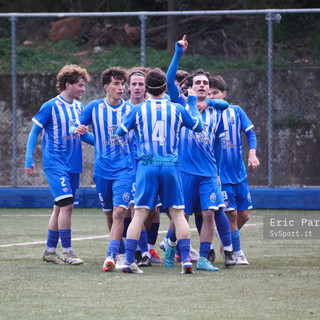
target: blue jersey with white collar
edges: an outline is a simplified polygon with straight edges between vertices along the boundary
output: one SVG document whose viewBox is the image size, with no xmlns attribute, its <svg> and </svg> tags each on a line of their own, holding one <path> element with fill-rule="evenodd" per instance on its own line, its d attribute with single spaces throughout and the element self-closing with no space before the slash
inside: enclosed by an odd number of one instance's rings
<svg viewBox="0 0 320 320">
<path fill-rule="evenodd" d="M 184 127 L 181 131 L 181 139 L 179 147 L 179 155 L 180 159 L 179 166 L 180 171 L 190 174 L 195 175 L 209 177 L 218 177 L 217 168 L 217 163 L 214 152 L 214 146 L 216 137 L 220 138 L 224 136 L 224 130 L 222 122 L 222 111 L 212 108 L 208 108 L 201 113 L 204 128 L 202 132 L 196 133 Z"/>
<path fill-rule="evenodd" d="M 130 111 L 131 106 L 125 103 L 125 102 L 122 98 L 118 106 L 112 106 L 107 103 L 106 99 L 98 99 L 91 102 L 87 105 L 77 121 L 77 125 L 81 124 L 86 125 L 91 124 L 94 136 L 94 147 L 95 151 L 94 160 L 94 176 L 98 176 L 105 179 L 114 179 L 127 174 L 132 176 L 133 164 L 132 157 L 129 146 L 129 139 L 128 135 L 121 137 L 116 134 L 117 129 L 121 122 L 122 117 Z"/>
<path fill-rule="evenodd" d="M 146 156 L 164 157 L 178 160 L 178 153 L 177 151 L 180 131 L 183 126 L 194 129 L 198 127 L 199 123 L 199 119 L 192 117 L 181 105 L 172 103 L 163 98 L 158 99 L 150 99 L 140 105 L 133 108 L 129 115 L 124 118 L 121 128 L 123 132 L 128 132 L 134 128 L 137 142 L 138 152 L 139 159 L 142 159 Z"/>
<path fill-rule="evenodd" d="M 243 158 L 243 151 L 242 132 L 247 132 L 254 127 L 244 110 L 240 106 L 234 105 L 230 105 L 229 108 L 224 111 L 222 116 L 224 128 L 226 132 L 225 138 L 222 141 L 222 150 L 223 148 L 221 163 L 221 171 L 220 178 L 222 184 L 238 184 L 247 178 L 247 173 Z"/>
<path fill-rule="evenodd" d="M 43 129 L 42 149 L 43 161 L 43 169 L 51 168 L 61 170 L 72 173 L 82 173 L 82 158 L 81 141 L 79 135 L 69 135 L 69 128 L 75 123 L 83 109 L 83 104 L 75 100 L 71 103 L 68 102 L 59 95 L 43 104 L 39 111 L 32 120 L 36 124 Z"/>
</svg>

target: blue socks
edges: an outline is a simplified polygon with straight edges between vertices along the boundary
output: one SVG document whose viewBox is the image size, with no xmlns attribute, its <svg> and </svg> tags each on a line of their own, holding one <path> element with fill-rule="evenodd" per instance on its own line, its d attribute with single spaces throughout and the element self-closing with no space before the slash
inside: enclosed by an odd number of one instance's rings
<svg viewBox="0 0 320 320">
<path fill-rule="evenodd" d="M 231 233 L 233 248 L 234 251 L 240 251 L 241 249 L 240 237 L 240 233 L 239 229 L 236 230 L 231 232 Z"/>
<path fill-rule="evenodd" d="M 112 256 L 111 257 L 115 258 L 119 251 L 120 243 L 120 241 L 116 240 L 110 240 L 107 252 L 107 257 L 108 257 Z"/>
<path fill-rule="evenodd" d="M 125 237 L 126 239 L 127 230 L 129 225 L 131 221 L 131 218 L 125 218 L 124 221 L 124 228 L 122 237 Z"/>
<path fill-rule="evenodd" d="M 187 259 L 191 260 L 190 259 L 190 255 L 189 257 L 190 251 L 190 238 L 186 238 L 184 239 L 178 240 L 178 244 L 181 252 L 181 261 L 183 262 Z"/>
<path fill-rule="evenodd" d="M 158 232 L 160 223 L 152 223 L 149 229 L 147 229 L 148 244 L 155 245 L 158 235 Z"/>
<path fill-rule="evenodd" d="M 147 232 L 146 230 L 142 230 L 141 233 L 138 243 L 141 251 L 143 255 L 144 252 L 149 252 L 148 247 L 148 243 Z"/>
<path fill-rule="evenodd" d="M 59 231 L 59 235 L 61 240 L 61 244 L 63 249 L 71 248 L 71 229 L 60 229 Z"/>
<path fill-rule="evenodd" d="M 125 244 L 123 239 L 122 237 L 120 241 L 119 254 L 124 254 L 125 252 Z"/>
<path fill-rule="evenodd" d="M 48 229 L 47 242 L 47 247 L 52 248 L 56 248 L 59 240 L 59 231 L 54 231 L 50 229 Z"/>
<path fill-rule="evenodd" d="M 175 233 L 173 233 L 170 227 L 169 227 L 167 235 L 168 235 L 168 240 L 169 238 L 171 242 L 176 242 L 177 239 Z"/>
<path fill-rule="evenodd" d="M 138 242 L 138 240 L 131 239 L 127 239 L 126 242 L 126 261 L 131 265 L 135 260 L 135 253 L 137 248 Z"/>
<path fill-rule="evenodd" d="M 210 250 L 211 243 L 209 242 L 200 242 L 200 251 L 199 253 L 200 257 L 205 257 L 207 260 Z"/>
<path fill-rule="evenodd" d="M 224 247 L 230 246 L 232 244 L 230 227 L 228 219 L 225 213 L 222 209 L 217 210 L 219 211 L 215 211 L 215 221 L 218 232 L 222 243 Z"/>
</svg>

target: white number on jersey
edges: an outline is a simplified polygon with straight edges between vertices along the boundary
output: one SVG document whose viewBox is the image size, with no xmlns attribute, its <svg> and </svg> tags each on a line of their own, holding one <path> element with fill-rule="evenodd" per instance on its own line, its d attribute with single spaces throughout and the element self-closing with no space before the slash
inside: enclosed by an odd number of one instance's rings
<svg viewBox="0 0 320 320">
<path fill-rule="evenodd" d="M 152 132 L 152 138 L 153 142 L 159 142 L 159 145 L 162 146 L 164 145 L 165 141 L 165 121 L 161 120 L 157 121 L 156 122 Z"/>
<path fill-rule="evenodd" d="M 61 179 L 60 177 L 61 182 L 61 186 L 65 187 L 66 186 L 65 179 L 63 176 Z"/>
</svg>

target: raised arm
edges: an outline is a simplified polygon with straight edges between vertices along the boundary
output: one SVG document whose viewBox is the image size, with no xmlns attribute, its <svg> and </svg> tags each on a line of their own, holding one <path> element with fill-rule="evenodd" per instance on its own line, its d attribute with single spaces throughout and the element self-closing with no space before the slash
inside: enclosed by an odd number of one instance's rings
<svg viewBox="0 0 320 320">
<path fill-rule="evenodd" d="M 184 35 L 182 39 L 175 44 L 175 53 L 167 72 L 166 76 L 167 78 L 167 88 L 170 98 L 172 102 L 179 102 L 179 98 L 180 94 L 179 90 L 175 82 L 175 77 L 178 69 L 178 65 L 181 57 L 182 55 L 186 50 L 188 46 L 188 43 L 186 39 L 186 35 Z"/>
</svg>

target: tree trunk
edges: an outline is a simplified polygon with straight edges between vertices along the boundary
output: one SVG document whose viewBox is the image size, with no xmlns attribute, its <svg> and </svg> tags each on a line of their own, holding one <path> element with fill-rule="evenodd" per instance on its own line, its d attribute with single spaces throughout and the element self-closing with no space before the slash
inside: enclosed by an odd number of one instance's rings
<svg viewBox="0 0 320 320">
<path fill-rule="evenodd" d="M 168 16 L 167 19 L 167 27 L 168 25 L 167 32 L 167 51 L 171 54 L 173 54 L 175 50 L 175 42 L 179 40 L 180 39 L 178 34 L 179 18 L 178 16 Z M 178 5 L 178 0 L 168 0 L 168 11 L 177 11 Z M 179 36 L 182 37 L 182 35 Z"/>
</svg>

